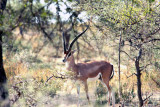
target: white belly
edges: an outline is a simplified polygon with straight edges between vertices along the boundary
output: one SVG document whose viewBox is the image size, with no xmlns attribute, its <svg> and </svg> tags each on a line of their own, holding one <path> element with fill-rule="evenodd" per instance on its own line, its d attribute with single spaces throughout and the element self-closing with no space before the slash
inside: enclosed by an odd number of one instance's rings
<svg viewBox="0 0 160 107">
<path fill-rule="evenodd" d="M 100 72 L 96 77 L 92 78 L 88 78 L 87 81 L 93 81 L 98 80 L 101 74 Z"/>
</svg>

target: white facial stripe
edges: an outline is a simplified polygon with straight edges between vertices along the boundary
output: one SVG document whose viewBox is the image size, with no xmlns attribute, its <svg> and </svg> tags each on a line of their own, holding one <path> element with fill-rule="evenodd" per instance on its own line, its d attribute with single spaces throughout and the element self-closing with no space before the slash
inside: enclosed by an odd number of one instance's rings
<svg viewBox="0 0 160 107">
<path fill-rule="evenodd" d="M 72 52 L 69 52 L 66 57 L 65 59 L 69 59 L 68 58 L 71 53 Z"/>
</svg>

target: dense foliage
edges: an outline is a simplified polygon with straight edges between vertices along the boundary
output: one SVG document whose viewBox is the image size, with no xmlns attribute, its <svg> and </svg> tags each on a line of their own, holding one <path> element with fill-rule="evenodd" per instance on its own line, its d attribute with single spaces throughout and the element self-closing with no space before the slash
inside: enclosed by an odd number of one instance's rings
<svg viewBox="0 0 160 107">
<path fill-rule="evenodd" d="M 80 0 L 73 1 L 73 0 L 4 0 L 0 1 L 0 2 L 0 30 L 1 62 L 0 73 L 4 73 L 3 64 L 7 75 L 8 81 L 10 105 L 16 106 L 48 106 L 53 105 L 58 106 L 63 97 L 67 100 L 62 103 L 68 105 L 76 104 L 76 99 L 70 90 L 75 91 L 74 87 L 76 85 L 72 83 L 67 79 L 70 74 L 71 73 L 64 70 L 64 65 L 61 61 L 63 51 L 62 42 L 62 32 L 64 33 L 66 42 L 66 47 L 68 47 L 70 42 L 77 34 L 85 29 L 84 25 L 88 24 L 88 18 L 90 21 L 90 27 L 86 34 L 74 44 L 74 48 L 77 48 L 77 52 L 76 57 L 77 61 L 99 60 L 103 59 L 113 63 L 116 73 L 119 68 L 119 74 L 117 72 L 111 85 L 114 87 L 116 98 L 116 103 L 120 103 L 126 105 L 128 104 L 134 106 L 138 103 L 140 107 L 148 103 L 152 104 L 156 106 L 160 103 L 149 97 L 157 98 L 156 94 L 160 87 L 160 78 L 158 78 L 160 73 L 160 2 L 157 0 Z M 106 103 L 106 91 L 99 82 L 96 82 L 96 87 L 92 88 L 95 84 L 91 83 L 89 87 L 92 92 L 94 106 L 102 105 Z M 0 84 L 7 80 L 5 74 L 2 74 L 0 80 Z M 82 101 L 82 105 L 86 105 L 86 101 Z M 1 94 L 5 88 L 0 88 Z M 58 101 L 54 104 L 52 100 Z M 4 103 L 0 101 L 0 106 Z M 121 92 L 117 91 L 122 88 Z M 68 95 L 72 95 L 71 99 Z M 119 83 L 121 87 L 118 87 Z M 121 96 L 117 93 L 121 93 Z"/>
</svg>

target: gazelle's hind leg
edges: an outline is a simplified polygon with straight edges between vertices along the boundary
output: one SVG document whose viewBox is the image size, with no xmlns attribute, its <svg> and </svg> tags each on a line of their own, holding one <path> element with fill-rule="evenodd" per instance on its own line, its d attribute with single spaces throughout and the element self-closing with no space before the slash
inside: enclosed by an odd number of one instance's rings
<svg viewBox="0 0 160 107">
<path fill-rule="evenodd" d="M 107 90 L 108 88 L 108 104 L 110 107 L 110 99 L 112 95 L 112 107 L 115 107 L 115 94 L 113 90 L 111 90 L 111 87 L 109 85 L 109 80 L 107 81 L 108 80 L 104 81 L 105 80 L 102 81 L 101 79 L 101 83 L 106 87 Z"/>
<path fill-rule="evenodd" d="M 111 89 L 109 85 L 109 77 L 108 79 L 107 75 L 102 75 L 104 74 L 100 75 L 103 76 L 99 78 L 101 82 L 106 88 L 107 90 L 108 88 L 108 105 L 110 105 L 111 91 Z"/>
<path fill-rule="evenodd" d="M 111 92 L 111 89 L 109 85 L 109 81 L 102 81 L 104 82 L 104 86 L 108 89 L 108 105 L 110 105 Z"/>
</svg>

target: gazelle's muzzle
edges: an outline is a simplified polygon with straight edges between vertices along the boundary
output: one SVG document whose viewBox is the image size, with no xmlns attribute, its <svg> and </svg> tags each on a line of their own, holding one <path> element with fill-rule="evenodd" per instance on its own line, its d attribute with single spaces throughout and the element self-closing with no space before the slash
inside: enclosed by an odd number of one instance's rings
<svg viewBox="0 0 160 107">
<path fill-rule="evenodd" d="M 62 61 L 65 63 L 67 60 L 67 54 Z"/>
<path fill-rule="evenodd" d="M 66 61 L 65 57 L 62 61 L 65 63 Z"/>
<path fill-rule="evenodd" d="M 64 64 L 71 55 L 71 52 L 67 53 L 69 54 L 66 54 L 63 60 Z"/>
</svg>

